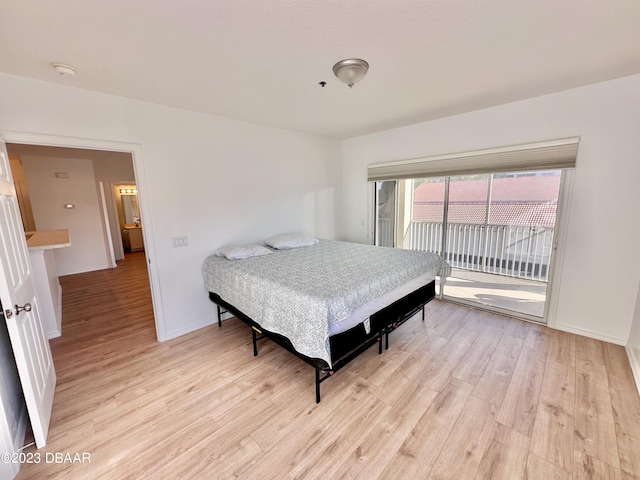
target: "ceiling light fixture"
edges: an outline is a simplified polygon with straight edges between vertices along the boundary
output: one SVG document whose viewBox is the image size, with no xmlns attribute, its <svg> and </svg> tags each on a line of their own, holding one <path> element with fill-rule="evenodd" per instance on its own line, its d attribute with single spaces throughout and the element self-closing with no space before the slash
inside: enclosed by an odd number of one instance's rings
<svg viewBox="0 0 640 480">
<path fill-rule="evenodd" d="M 75 68 L 69 65 L 55 62 L 50 64 L 51 66 L 56 72 L 62 76 L 76 76 L 76 72 Z"/>
<path fill-rule="evenodd" d="M 337 78 L 351 88 L 354 84 L 360 81 L 368 71 L 369 65 L 365 60 L 353 58 L 339 61 L 333 67 L 333 71 Z"/>
</svg>

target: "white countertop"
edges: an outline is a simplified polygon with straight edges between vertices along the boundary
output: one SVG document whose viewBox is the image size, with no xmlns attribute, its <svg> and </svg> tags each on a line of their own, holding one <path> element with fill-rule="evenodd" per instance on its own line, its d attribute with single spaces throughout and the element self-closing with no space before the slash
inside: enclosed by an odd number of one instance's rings
<svg viewBox="0 0 640 480">
<path fill-rule="evenodd" d="M 68 247 L 71 246 L 69 231 L 65 229 L 59 230 L 34 231 L 26 232 L 27 237 L 27 245 L 30 251 L 51 249 Z"/>
</svg>

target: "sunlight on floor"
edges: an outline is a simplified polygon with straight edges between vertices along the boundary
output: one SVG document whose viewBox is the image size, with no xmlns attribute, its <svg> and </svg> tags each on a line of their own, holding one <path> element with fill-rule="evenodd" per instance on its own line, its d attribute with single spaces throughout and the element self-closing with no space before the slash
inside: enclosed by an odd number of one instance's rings
<svg viewBox="0 0 640 480">
<path fill-rule="evenodd" d="M 516 312 L 539 317 L 542 321 L 546 297 L 546 283 L 479 272 L 468 271 L 454 268 L 452 274 L 445 282 L 444 295 L 467 301 L 476 302 L 484 305 L 501 308 Z"/>
</svg>

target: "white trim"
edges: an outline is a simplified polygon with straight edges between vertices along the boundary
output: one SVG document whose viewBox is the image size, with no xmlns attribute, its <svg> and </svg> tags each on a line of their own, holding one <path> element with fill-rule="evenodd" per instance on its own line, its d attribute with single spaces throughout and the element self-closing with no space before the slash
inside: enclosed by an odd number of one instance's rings
<svg viewBox="0 0 640 480">
<path fill-rule="evenodd" d="M 376 218 L 375 193 L 375 182 L 368 182 L 367 187 L 368 192 L 367 195 L 367 214 L 364 218 L 366 223 L 365 227 L 366 229 L 366 239 L 368 244 L 373 245 L 375 244 L 375 227 L 377 219 Z"/>
<path fill-rule="evenodd" d="M 441 292 L 437 294 L 438 298 L 448 302 L 462 305 L 473 308 L 477 310 L 486 311 L 500 315 L 506 316 L 515 319 L 546 326 L 543 317 L 528 314 L 518 311 L 491 305 L 472 300 L 461 298 L 459 298 L 444 294 L 444 288 L 446 281 L 446 277 L 443 282 L 441 279 L 440 285 L 442 285 Z"/>
<path fill-rule="evenodd" d="M 625 348 L 633 374 L 638 392 L 640 395 L 640 359 L 635 354 L 635 350 L 628 345 Z"/>
<path fill-rule="evenodd" d="M 555 329 L 567 332 L 576 334 L 582 336 L 618 345 L 625 346 L 626 342 L 626 339 L 604 335 L 598 332 L 569 325 L 561 323 L 556 323 Z"/>
<path fill-rule="evenodd" d="M 62 287 L 58 282 L 57 287 L 57 298 L 53 300 L 57 301 L 54 306 L 56 313 L 56 319 L 60 319 L 61 323 L 62 313 Z M 47 339 L 56 338 L 62 335 L 62 327 L 60 322 L 60 325 L 57 324 L 58 329 L 53 336 L 49 335 Z"/>
<path fill-rule="evenodd" d="M 118 255 L 122 255 L 120 259 L 125 259 L 124 243 L 122 235 L 121 227 L 120 222 L 120 214 L 117 203 L 115 190 L 117 185 L 135 185 L 135 182 L 131 181 L 121 181 L 119 182 L 111 182 L 110 186 L 111 190 L 112 203 L 115 219 L 117 223 L 117 228 L 118 234 L 115 238 L 117 239 L 118 245 Z"/>
<path fill-rule="evenodd" d="M 147 194 L 145 171 L 141 144 L 109 141 L 103 140 L 51 135 L 27 132 L 0 131 L 0 136 L 8 143 L 28 144 L 35 145 L 110 151 L 130 153 L 132 157 L 142 219 L 142 225 L 146 256 L 148 260 L 148 269 L 156 328 L 157 340 L 162 341 L 167 339 L 166 325 L 164 316 L 161 287 L 157 266 L 151 211 Z"/>
<path fill-rule="evenodd" d="M 560 290 L 562 283 L 562 275 L 567 242 L 567 235 L 569 224 L 572 194 L 575 174 L 575 169 L 569 169 L 562 172 L 560 191 L 561 197 L 559 198 L 554 242 L 556 246 L 553 252 L 552 259 L 552 268 L 547 291 L 545 318 L 544 319 L 546 325 L 552 328 L 556 328 L 558 306 L 560 295 Z"/>
<path fill-rule="evenodd" d="M 218 320 L 217 315 L 212 316 L 206 316 L 211 319 L 199 323 L 195 326 L 190 326 L 187 328 L 181 329 L 167 333 L 165 340 L 170 340 L 193 332 L 212 325 L 217 324 Z M 235 315 L 228 313 L 222 315 L 221 320 L 223 321 L 233 317 Z"/>
<path fill-rule="evenodd" d="M 115 259 L 115 254 L 110 223 L 108 215 L 104 186 L 104 182 L 100 181 L 99 183 L 100 195 L 103 216 L 104 218 L 103 225 L 105 229 L 105 233 L 107 240 L 108 251 L 107 251 L 111 267 L 114 268 L 117 266 Z"/>
</svg>

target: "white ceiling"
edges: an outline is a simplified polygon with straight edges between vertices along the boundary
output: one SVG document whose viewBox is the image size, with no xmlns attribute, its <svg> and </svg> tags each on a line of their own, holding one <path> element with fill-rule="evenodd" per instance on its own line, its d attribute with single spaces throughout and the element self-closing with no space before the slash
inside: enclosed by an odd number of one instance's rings
<svg viewBox="0 0 640 480">
<path fill-rule="evenodd" d="M 339 138 L 346 138 L 594 83 L 640 72 L 640 1 L 634 0 L 152 0 L 0 0 L 0 71 L 8 73 L 257 123 Z M 371 63 L 368 75 L 351 90 L 332 75 L 333 63 L 348 57 L 360 57 Z M 75 78 L 61 77 L 49 67 L 50 61 L 72 64 L 79 72 Z M 325 89 L 317 83 L 327 81 Z"/>
</svg>

